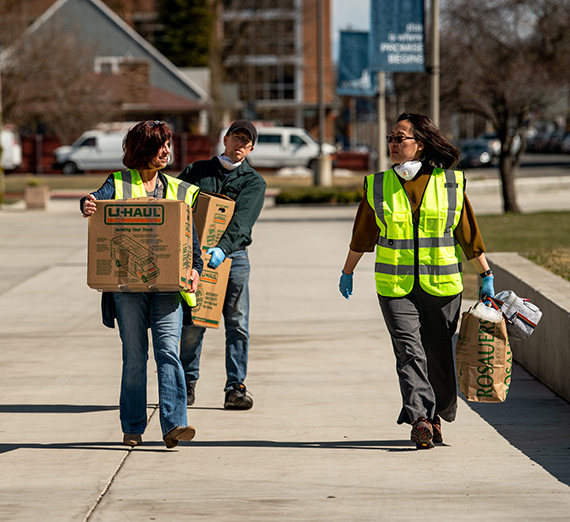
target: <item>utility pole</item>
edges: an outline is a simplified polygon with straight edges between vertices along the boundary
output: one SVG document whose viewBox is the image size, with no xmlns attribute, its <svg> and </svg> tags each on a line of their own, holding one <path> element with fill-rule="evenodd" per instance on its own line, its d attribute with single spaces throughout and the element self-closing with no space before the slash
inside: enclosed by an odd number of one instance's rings
<svg viewBox="0 0 570 522">
<path fill-rule="evenodd" d="M 319 141 L 319 155 L 316 161 L 316 167 L 314 171 L 314 185 L 319 186 L 332 186 L 332 166 L 330 158 L 323 153 L 323 145 L 325 138 L 325 127 L 326 123 L 325 112 L 324 89 L 324 11 L 323 0 L 318 0 L 317 5 L 317 58 L 318 100 Z"/>
<path fill-rule="evenodd" d="M 5 173 L 0 160 L 0 208 L 3 203 L 3 199 L 5 192 Z M 1 72 L 2 64 L 2 52 L 3 48 L 0 44 L 0 134 L 2 129 L 2 117 L 3 113 L 2 108 L 2 76 Z M 2 151 L 1 139 L 0 142 L 0 159 L 1 161 Z"/>
<path fill-rule="evenodd" d="M 439 102 L 440 98 L 440 34 L 439 19 L 440 13 L 439 4 L 439 0 L 432 0 L 431 19 L 431 72 L 430 76 L 431 84 L 431 91 L 430 108 L 431 118 L 435 125 L 439 127 L 439 120 L 440 106 Z"/>
<path fill-rule="evenodd" d="M 386 116 L 386 95 L 385 80 L 386 72 L 378 72 L 378 99 L 377 103 L 378 119 L 378 146 L 377 171 L 382 172 L 388 169 L 387 160 L 387 150 L 386 137 L 387 133 Z"/>
</svg>

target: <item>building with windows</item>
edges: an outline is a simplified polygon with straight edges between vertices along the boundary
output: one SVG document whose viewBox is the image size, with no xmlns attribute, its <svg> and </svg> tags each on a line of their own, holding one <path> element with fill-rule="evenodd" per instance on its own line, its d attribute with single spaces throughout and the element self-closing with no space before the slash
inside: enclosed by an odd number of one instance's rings
<svg viewBox="0 0 570 522">
<path fill-rule="evenodd" d="M 319 72 L 318 61 L 318 35 L 322 32 L 324 102 L 326 123 L 325 140 L 333 143 L 334 111 L 335 94 L 330 39 L 331 22 L 330 0 L 322 0 L 322 12 L 319 20 L 318 0 L 221 0 L 217 29 L 221 46 L 220 52 L 222 59 L 223 83 L 236 85 L 240 106 L 239 115 L 251 119 L 277 122 L 283 125 L 291 125 L 305 128 L 317 138 L 318 132 Z"/>
<path fill-rule="evenodd" d="M 109 47 L 109 51 L 99 52 L 93 68 L 99 75 L 132 75 L 133 68 L 149 77 L 150 90 L 144 103 L 150 112 L 181 114 L 190 108 L 203 109 L 210 93 L 199 92 L 206 84 L 221 87 L 220 96 L 213 101 L 223 105 L 225 122 L 240 117 L 305 128 L 316 138 L 318 137 L 319 95 L 318 36 L 322 33 L 323 73 L 323 100 L 325 108 L 325 141 L 334 143 L 335 83 L 331 54 L 331 13 L 330 0 L 217 0 L 218 11 L 216 31 L 219 49 L 214 50 L 220 67 L 212 68 L 212 81 L 195 82 L 197 71 L 180 71 L 154 50 L 152 44 L 162 37 L 163 28 L 160 23 L 157 0 L 25 0 L 18 9 L 33 22 L 42 14 L 58 12 L 64 15 L 68 25 L 70 18 L 82 26 L 78 34 L 98 39 L 100 48 Z M 124 107 L 132 109 L 128 117 L 144 117 L 144 111 L 134 111 L 145 107 L 137 97 L 131 105 L 126 99 Z M 96 13 L 97 23 L 89 16 L 82 14 L 82 10 Z M 4 5 L 13 4 L 8 0 L 0 0 L 0 14 Z M 191 124 L 185 118 L 179 127 L 186 128 Z M 99 25 L 99 18 L 105 18 L 105 25 Z M 319 2 L 322 2 L 322 11 L 319 19 Z M 126 37 L 115 37 L 117 31 Z M 191 126 L 197 127 L 195 117 Z M 139 91 L 138 98 L 145 94 Z"/>
</svg>

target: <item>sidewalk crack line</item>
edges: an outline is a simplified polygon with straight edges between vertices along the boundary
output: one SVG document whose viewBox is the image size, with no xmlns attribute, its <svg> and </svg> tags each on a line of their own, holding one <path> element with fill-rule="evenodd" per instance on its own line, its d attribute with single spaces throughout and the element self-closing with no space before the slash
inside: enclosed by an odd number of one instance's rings
<svg viewBox="0 0 570 522">
<path fill-rule="evenodd" d="M 88 522 L 91 518 L 98 506 L 101 502 L 110 489 L 115 479 L 126 462 L 126 461 L 133 451 L 135 447 L 133 446 L 128 449 L 115 471 L 112 475 L 105 487 L 89 510 L 85 516 L 82 522 Z M 152 418 L 154 414 L 158 409 L 159 405 L 155 405 L 151 413 L 148 418 L 147 425 Z"/>
</svg>

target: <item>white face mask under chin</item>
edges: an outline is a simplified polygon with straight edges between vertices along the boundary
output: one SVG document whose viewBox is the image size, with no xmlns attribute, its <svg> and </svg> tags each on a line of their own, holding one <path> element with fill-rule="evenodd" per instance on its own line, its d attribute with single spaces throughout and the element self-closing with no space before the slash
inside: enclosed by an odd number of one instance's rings
<svg viewBox="0 0 570 522">
<path fill-rule="evenodd" d="M 242 164 L 243 160 L 236 163 L 235 163 L 228 157 L 224 155 L 219 155 L 218 158 L 223 167 L 227 170 L 232 171 L 237 168 Z"/>
<path fill-rule="evenodd" d="M 422 165 L 421 161 L 414 160 L 412 161 L 408 161 L 395 166 L 394 169 L 397 174 L 403 179 L 407 181 L 413 179 L 419 171 Z"/>
</svg>

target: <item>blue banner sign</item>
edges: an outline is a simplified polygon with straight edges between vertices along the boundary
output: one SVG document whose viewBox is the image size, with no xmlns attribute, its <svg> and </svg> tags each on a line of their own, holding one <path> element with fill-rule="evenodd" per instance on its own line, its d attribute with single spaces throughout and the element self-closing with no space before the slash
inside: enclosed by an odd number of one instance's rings
<svg viewBox="0 0 570 522">
<path fill-rule="evenodd" d="M 337 94 L 341 96 L 374 97 L 377 93 L 378 89 L 377 75 L 371 72 L 368 65 L 369 59 L 369 36 L 368 32 L 356 31 L 340 31 L 340 49 L 338 71 Z"/>
<path fill-rule="evenodd" d="M 425 72 L 424 4 L 424 0 L 371 0 L 371 29 L 369 43 L 369 66 L 372 71 L 397 72 Z"/>
</svg>

